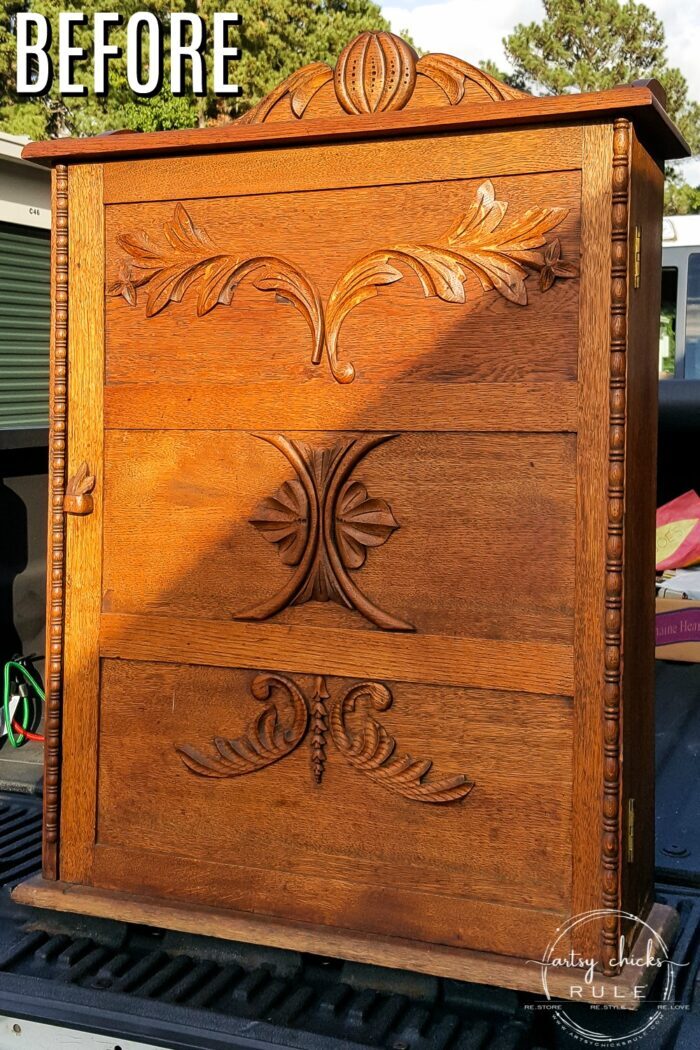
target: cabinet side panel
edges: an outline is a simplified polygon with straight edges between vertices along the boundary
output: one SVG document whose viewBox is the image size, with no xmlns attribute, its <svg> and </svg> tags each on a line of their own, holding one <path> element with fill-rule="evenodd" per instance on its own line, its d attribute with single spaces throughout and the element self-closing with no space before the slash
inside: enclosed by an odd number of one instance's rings
<svg viewBox="0 0 700 1050">
<path fill-rule="evenodd" d="M 67 493 L 65 507 L 66 573 L 63 701 L 60 875 L 68 881 L 81 882 L 89 878 L 94 837 L 99 687 L 98 641 L 101 587 L 104 312 L 104 233 L 101 165 L 84 165 L 69 169 L 70 219 L 69 272 L 71 307 L 68 353 L 69 360 Z"/>
<path fill-rule="evenodd" d="M 575 680 L 574 785 L 572 915 L 600 909 L 603 895 L 601 849 L 603 814 L 604 756 L 603 697 L 606 667 L 603 641 L 605 626 L 605 586 L 609 425 L 611 263 L 610 244 L 612 193 L 612 125 L 603 125 L 584 128 L 584 164 L 582 180 L 581 275 L 578 378 L 579 386 L 579 426 L 577 446 L 577 520 L 574 655 Z M 599 959 L 600 930 L 591 922 L 582 924 L 577 931 L 577 951 Z"/>
<path fill-rule="evenodd" d="M 623 908 L 643 918 L 651 900 L 654 874 L 654 594 L 652 585 L 655 557 L 655 504 L 658 385 L 658 324 L 660 302 L 663 190 L 663 171 L 634 137 L 631 147 L 629 321 L 628 327 L 625 513 L 625 584 L 623 670 L 623 693 L 622 896 Z M 634 279 L 635 227 L 641 234 L 638 282 Z M 634 812 L 631 822 L 630 801 Z"/>
</svg>

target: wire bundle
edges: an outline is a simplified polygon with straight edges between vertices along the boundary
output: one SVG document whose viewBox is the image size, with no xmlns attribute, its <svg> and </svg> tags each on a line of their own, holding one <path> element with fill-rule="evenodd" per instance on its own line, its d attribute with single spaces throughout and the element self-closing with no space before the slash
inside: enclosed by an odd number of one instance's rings
<svg viewBox="0 0 700 1050">
<path fill-rule="evenodd" d="M 32 717 L 32 712 L 29 701 L 29 688 L 33 689 L 35 695 L 43 703 L 46 695 L 40 685 L 24 664 L 18 660 L 8 660 L 4 668 L 3 699 L 4 718 L 9 742 L 14 749 L 20 747 L 28 740 L 43 742 L 44 736 L 31 731 L 29 727 Z M 20 708 L 20 718 L 13 717 L 10 712 L 11 690 L 13 671 L 15 679 L 18 675 L 25 679 L 26 686 L 20 688 L 21 703 Z"/>
</svg>

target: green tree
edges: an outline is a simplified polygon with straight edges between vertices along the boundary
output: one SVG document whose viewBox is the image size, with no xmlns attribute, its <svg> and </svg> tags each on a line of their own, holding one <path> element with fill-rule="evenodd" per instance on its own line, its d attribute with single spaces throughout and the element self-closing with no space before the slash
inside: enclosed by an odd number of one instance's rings
<svg viewBox="0 0 700 1050">
<path fill-rule="evenodd" d="M 690 98 L 687 82 L 680 70 L 667 64 L 664 23 L 646 6 L 633 0 L 543 0 L 545 15 L 541 22 L 517 25 L 503 43 L 514 72 L 507 77 L 511 83 L 537 93 L 564 93 L 572 90 L 595 91 L 630 83 L 635 80 L 654 78 L 660 81 L 667 93 L 667 110 L 688 142 L 693 153 L 700 153 L 700 103 Z M 700 211 L 700 188 L 694 189 L 683 182 L 678 168 L 671 167 L 666 189 L 666 213 Z"/>
<path fill-rule="evenodd" d="M 389 29 L 378 4 L 368 0 L 168 0 L 118 0 L 107 7 L 122 14 L 125 24 L 112 30 L 109 41 L 122 47 L 122 56 L 109 62 L 109 92 L 105 98 L 94 97 L 92 63 L 78 62 L 75 68 L 75 80 L 88 85 L 88 96 L 79 98 L 61 98 L 56 81 L 50 94 L 39 100 L 16 96 L 16 54 L 14 21 L 17 11 L 30 11 L 46 15 L 54 28 L 51 55 L 57 61 L 59 11 L 79 11 L 88 15 L 88 25 L 75 31 L 75 44 L 90 49 L 93 13 L 106 8 L 102 0 L 6 0 L 0 15 L 0 129 L 37 138 L 69 134 L 84 135 L 115 129 L 155 130 L 228 120 L 243 113 L 297 67 L 316 60 L 333 62 L 346 42 L 364 29 Z M 230 74 L 242 87 L 241 97 L 215 98 L 174 97 L 169 90 L 169 67 L 167 63 L 162 91 L 148 100 L 132 93 L 126 80 L 126 20 L 137 11 L 151 11 L 166 25 L 171 11 L 197 13 L 204 19 L 210 43 L 213 12 L 234 10 L 242 16 L 242 26 L 230 29 L 229 41 L 241 49 L 241 60 L 230 67 Z M 206 57 L 210 86 L 212 54 L 209 48 Z"/>
<path fill-rule="evenodd" d="M 239 97 L 215 98 L 212 94 L 197 102 L 199 124 L 240 116 L 298 68 L 313 61 L 325 61 L 333 65 L 340 51 L 349 40 L 365 30 L 387 30 L 391 27 L 381 13 L 380 5 L 372 0 L 242 0 L 188 0 L 183 8 L 197 13 L 203 18 L 209 32 L 214 12 L 230 10 L 238 12 L 242 19 L 241 26 L 230 30 L 229 42 L 240 49 L 241 58 L 230 70 L 243 91 Z M 207 53 L 207 67 L 210 74 L 212 57 L 211 52 Z"/>
<path fill-rule="evenodd" d="M 665 186 L 664 205 L 664 212 L 668 215 L 683 215 L 700 213 L 700 186 L 693 187 L 686 183 L 679 182 L 673 179 L 668 179 Z"/>
<path fill-rule="evenodd" d="M 97 97 L 93 90 L 93 62 L 80 60 L 74 65 L 74 80 L 88 87 L 85 97 L 61 97 L 57 75 L 49 93 L 41 98 L 28 98 L 16 94 L 16 61 L 15 16 L 20 11 L 42 14 L 48 18 L 52 28 L 51 58 L 57 71 L 58 51 L 58 14 L 63 11 L 75 11 L 87 15 L 87 24 L 74 29 L 74 43 L 91 53 L 93 32 L 92 19 L 94 12 L 106 9 L 102 0 L 10 0 L 5 6 L 0 32 L 0 128 L 11 133 L 29 135 L 34 138 L 52 137 L 70 134 L 87 135 L 130 126 L 137 130 L 145 130 L 194 125 L 196 117 L 193 100 L 174 98 L 167 88 L 153 99 L 142 99 L 132 93 L 128 86 L 126 72 L 126 22 L 131 15 L 139 11 L 149 11 L 163 18 L 178 5 L 158 0 L 122 0 L 107 7 L 123 16 L 123 25 L 111 28 L 109 42 L 122 48 L 122 55 L 109 61 L 109 93 L 104 97 Z M 168 66 L 165 81 L 167 86 L 169 74 Z"/>
<path fill-rule="evenodd" d="M 540 93 L 563 93 L 571 90 L 594 91 L 626 84 L 638 79 L 657 78 L 668 93 L 667 108 L 694 152 L 700 152 L 700 105 L 689 98 L 688 85 L 680 70 L 667 64 L 664 24 L 647 6 L 632 0 L 622 3 L 617 0 L 544 0 L 545 18 L 539 23 L 519 24 L 503 42 L 516 78 L 530 90 Z"/>
<path fill-rule="evenodd" d="M 493 60 L 490 59 L 479 62 L 479 67 L 487 73 L 500 81 L 520 90 L 527 90 L 527 85 L 522 75 L 501 69 Z"/>
</svg>

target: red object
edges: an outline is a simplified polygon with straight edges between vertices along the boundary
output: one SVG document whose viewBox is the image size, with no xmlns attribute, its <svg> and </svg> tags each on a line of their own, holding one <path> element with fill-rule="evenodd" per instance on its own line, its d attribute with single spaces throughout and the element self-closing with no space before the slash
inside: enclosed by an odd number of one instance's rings
<svg viewBox="0 0 700 1050">
<path fill-rule="evenodd" d="M 700 562 L 700 497 L 691 490 L 658 509 L 656 516 L 656 571 L 675 569 L 691 566 Z"/>
<path fill-rule="evenodd" d="M 30 740 L 38 742 L 44 742 L 45 739 L 43 735 L 34 733 L 22 727 L 15 718 L 13 719 L 12 724 L 13 729 L 20 734 Z"/>
</svg>

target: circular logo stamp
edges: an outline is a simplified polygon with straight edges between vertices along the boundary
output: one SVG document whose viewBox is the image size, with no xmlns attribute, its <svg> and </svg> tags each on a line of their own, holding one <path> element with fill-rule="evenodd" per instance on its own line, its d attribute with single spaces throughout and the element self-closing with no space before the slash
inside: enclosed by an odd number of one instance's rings
<svg viewBox="0 0 700 1050">
<path fill-rule="evenodd" d="M 582 1042 L 591 1044 L 626 1045 L 644 1039 L 669 1010 L 674 1009 L 675 971 L 678 964 L 671 961 L 668 946 L 658 931 L 635 915 L 621 910 L 599 909 L 574 916 L 558 929 L 554 938 L 547 947 L 540 963 L 543 990 L 548 1002 L 546 1007 L 557 1024 Z M 621 977 L 616 980 L 602 978 L 599 958 L 578 953 L 570 944 L 581 941 L 585 926 L 594 926 L 598 931 L 602 919 L 612 914 L 636 931 L 634 946 L 629 947 L 624 935 L 619 937 L 617 953 L 611 964 L 620 968 Z"/>
</svg>

